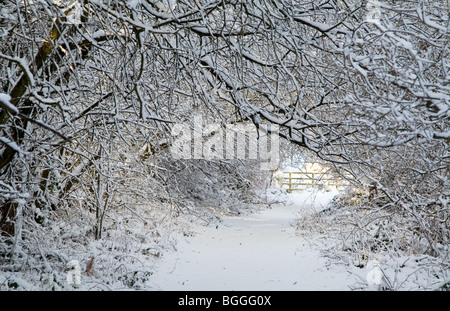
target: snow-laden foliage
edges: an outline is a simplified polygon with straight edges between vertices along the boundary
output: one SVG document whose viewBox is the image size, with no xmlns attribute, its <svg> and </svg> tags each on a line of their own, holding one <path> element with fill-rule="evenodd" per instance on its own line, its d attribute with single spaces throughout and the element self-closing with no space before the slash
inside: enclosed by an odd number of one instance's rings
<svg viewBox="0 0 450 311">
<path fill-rule="evenodd" d="M 383 196 L 373 197 L 368 191 L 355 188 L 334 197 L 327 205 L 310 209 L 310 213 L 303 216 L 295 223 L 300 238 L 313 243 L 321 242 L 321 254 L 336 264 L 359 268 L 363 271 L 370 271 L 372 261 L 379 263 L 382 277 L 379 283 L 371 285 L 363 278 L 351 286 L 353 290 L 449 290 L 449 269 L 450 265 L 448 258 L 450 251 L 448 244 L 437 242 L 432 243 L 441 256 L 429 255 L 434 252 L 426 235 L 421 232 L 416 219 L 412 217 L 405 211 L 397 210 L 393 207 L 382 206 Z"/>
<path fill-rule="evenodd" d="M 92 238 L 102 241 L 107 219 L 120 210 L 135 214 L 139 205 L 152 203 L 162 211 L 192 211 L 197 207 L 235 211 L 240 202 L 254 201 L 252 184 L 263 187 L 267 177 L 255 170 L 255 163 L 231 159 L 210 161 L 173 159 L 169 152 L 173 139 L 170 132 L 174 124 L 187 123 L 200 114 L 207 123 L 228 124 L 278 125 L 280 137 L 335 165 L 336 170 L 351 172 L 358 187 L 370 187 L 374 194 L 367 198 L 377 212 L 406 219 L 394 226 L 382 225 L 385 234 L 410 228 L 424 242 L 420 250 L 437 257 L 441 255 L 440 245 L 449 243 L 450 158 L 449 19 L 448 1 L 381 1 L 374 7 L 359 1 L 304 2 L 300 1 L 108 1 L 104 0 L 54 1 L 7 1 L 0 1 L 0 194 L 0 223 L 2 255 L 15 271 L 22 269 L 28 262 L 16 264 L 17 256 L 28 247 L 33 256 L 39 256 L 39 242 L 50 222 L 62 221 L 78 209 L 92 216 L 83 222 L 92 229 Z"/>
<path fill-rule="evenodd" d="M 420 241 L 420 249 L 415 250 L 435 256 L 447 253 L 442 251 L 442 246 L 450 243 L 449 218 L 450 188 L 449 182 L 450 170 L 449 136 L 450 130 L 450 93 L 448 72 L 450 64 L 448 1 L 420 1 L 416 3 L 398 1 L 381 4 L 381 17 L 379 22 L 358 28 L 347 37 L 341 48 L 344 55 L 343 62 L 347 69 L 344 73 L 351 81 L 351 91 L 344 97 L 352 122 L 360 124 L 354 140 L 363 144 L 351 149 L 354 171 L 365 184 L 370 193 L 364 197 L 365 204 L 373 218 L 390 218 L 390 224 L 380 224 L 381 230 L 389 239 L 396 240 L 400 249 L 410 249 Z M 402 230 L 406 234 L 400 239 L 393 238 Z"/>
</svg>

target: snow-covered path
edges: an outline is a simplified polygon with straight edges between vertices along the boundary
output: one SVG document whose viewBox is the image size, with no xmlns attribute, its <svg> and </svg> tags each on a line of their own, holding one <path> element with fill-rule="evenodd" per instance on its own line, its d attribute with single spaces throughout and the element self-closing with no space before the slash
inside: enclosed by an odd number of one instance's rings
<svg viewBox="0 0 450 311">
<path fill-rule="evenodd" d="M 224 217 L 223 222 L 217 226 L 198 227 L 193 237 L 185 237 L 178 242 L 176 251 L 164 254 L 160 261 L 152 278 L 154 290 L 349 290 L 349 285 L 355 284 L 355 277 L 343 266 L 331 266 L 327 264 L 327 260 L 319 255 L 319 251 L 313 248 L 305 241 L 295 236 L 295 229 L 290 225 L 301 211 L 303 204 L 298 203 L 286 206 L 281 204 L 254 214 L 232 217 Z"/>
</svg>

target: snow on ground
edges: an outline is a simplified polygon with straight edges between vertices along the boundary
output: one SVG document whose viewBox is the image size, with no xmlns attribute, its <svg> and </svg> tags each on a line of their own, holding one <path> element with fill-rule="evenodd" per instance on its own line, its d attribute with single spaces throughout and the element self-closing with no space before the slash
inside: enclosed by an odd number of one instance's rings
<svg viewBox="0 0 450 311">
<path fill-rule="evenodd" d="M 305 191 L 283 196 L 270 194 L 268 198 L 269 204 L 251 212 L 247 211 L 239 215 L 224 215 L 218 220 L 213 216 L 182 214 L 172 218 L 172 211 L 161 212 L 146 207 L 139 211 L 138 220 L 132 215 L 116 215 L 108 225 L 101 240 L 91 241 L 87 236 L 90 227 L 71 222 L 62 222 L 54 225 L 47 238 L 42 238 L 39 244 L 41 252 L 47 253 L 45 270 L 38 269 L 41 258 L 39 254 L 27 258 L 28 264 L 18 271 L 0 271 L 0 290 L 151 290 L 316 290 L 434 290 L 450 283 L 450 264 L 447 257 L 435 258 L 426 255 L 379 253 L 375 254 L 378 265 L 370 264 L 367 258 L 362 266 L 359 255 L 342 249 L 335 232 L 342 224 L 335 220 L 335 215 L 321 219 L 316 212 L 322 211 L 337 192 L 311 192 Z M 62 271 L 68 261 L 76 261 L 81 266 L 80 284 L 70 284 L 67 278 L 71 271 Z M 382 276 L 382 284 L 369 284 L 369 275 L 375 281 Z M 147 219 L 149 223 L 143 223 L 142 219 Z"/>
<path fill-rule="evenodd" d="M 299 215 L 324 206 L 337 192 L 324 192 L 317 195 L 311 192 L 301 192 L 287 196 L 285 204 L 278 203 L 254 213 L 235 216 L 223 216 L 221 222 L 208 226 L 197 226 L 193 236 L 180 236 L 176 251 L 165 253 L 155 267 L 155 271 L 151 278 L 151 289 L 158 290 L 325 290 L 349 290 L 351 285 L 365 277 L 364 273 L 361 269 L 330 264 L 328 260 L 320 255 L 320 250 L 297 236 L 293 224 Z"/>
</svg>

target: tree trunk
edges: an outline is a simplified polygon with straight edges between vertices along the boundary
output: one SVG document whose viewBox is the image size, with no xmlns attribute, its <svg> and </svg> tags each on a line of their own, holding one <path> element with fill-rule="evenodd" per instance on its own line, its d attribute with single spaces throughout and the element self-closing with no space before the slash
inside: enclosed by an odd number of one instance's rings
<svg viewBox="0 0 450 311">
<path fill-rule="evenodd" d="M 0 234 L 6 236 L 14 236 L 15 232 L 15 220 L 16 212 L 18 205 L 18 203 L 13 201 L 8 201 L 1 207 L 0 222 Z"/>
</svg>

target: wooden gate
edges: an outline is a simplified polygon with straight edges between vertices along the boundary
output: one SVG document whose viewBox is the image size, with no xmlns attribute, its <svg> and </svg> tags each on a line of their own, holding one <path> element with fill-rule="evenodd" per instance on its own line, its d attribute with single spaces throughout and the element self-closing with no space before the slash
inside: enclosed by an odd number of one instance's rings
<svg viewBox="0 0 450 311">
<path fill-rule="evenodd" d="M 345 187 L 349 184 L 346 180 L 342 178 L 329 173 L 319 172 L 280 172 L 276 179 L 280 186 L 285 189 L 290 193 L 293 191 L 300 191 L 309 189 L 314 188 L 321 188 L 325 190 L 331 188 L 341 189 Z"/>
</svg>

